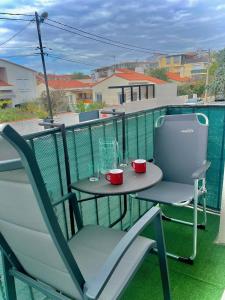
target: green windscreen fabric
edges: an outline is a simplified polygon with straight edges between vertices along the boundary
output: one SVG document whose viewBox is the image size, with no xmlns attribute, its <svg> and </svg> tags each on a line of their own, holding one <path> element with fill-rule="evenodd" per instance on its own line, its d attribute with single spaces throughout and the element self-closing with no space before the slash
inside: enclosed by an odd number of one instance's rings
<svg viewBox="0 0 225 300">
<path fill-rule="evenodd" d="M 99 168 L 99 139 L 107 137 L 116 139 L 118 142 L 120 157 L 122 153 L 122 122 L 121 118 L 111 118 L 83 124 L 78 124 L 66 128 L 66 139 L 68 151 L 70 168 L 71 181 L 75 182 L 80 179 L 86 178 Z M 62 196 L 67 193 L 67 187 L 64 152 L 62 134 L 60 130 L 48 130 L 45 132 L 27 136 L 27 141 L 34 152 L 50 197 L 53 204 Z M 166 113 L 166 109 L 154 109 L 132 114 L 126 116 L 125 126 L 126 130 L 126 154 L 130 159 L 137 158 L 144 158 L 148 160 L 153 157 L 153 147 L 154 123 L 159 116 Z M 111 197 L 106 197 L 80 203 L 80 208 L 84 224 L 99 224 L 104 226 L 108 226 L 118 219 L 124 211 L 124 202 L 123 197 L 115 196 Z M 71 233 L 68 202 L 54 207 L 61 228 L 66 238 L 71 238 Z M 133 215 L 135 220 L 148 209 L 150 204 L 136 200 L 134 206 L 134 210 Z M 130 223 L 130 207 L 128 202 L 128 212 L 125 218 L 114 227 L 123 229 L 128 227 Z M 77 192 L 78 199 L 82 199 L 90 196 Z"/>
<path fill-rule="evenodd" d="M 224 130 L 225 114 L 225 110 L 224 106 L 196 106 L 194 107 L 168 107 L 167 114 L 175 114 L 198 113 L 203 113 L 208 117 L 209 121 L 208 147 L 208 151 L 207 155 L 208 159 L 211 163 L 211 165 L 207 173 L 207 205 L 208 207 L 216 210 L 220 210 L 221 202 L 222 185 L 223 181 L 224 165 Z M 200 119 L 201 122 L 201 116 Z"/>
<path fill-rule="evenodd" d="M 127 156 L 130 158 L 144 158 L 148 160 L 153 158 L 154 124 L 158 117 L 167 114 L 172 114 L 198 112 L 208 115 L 209 121 L 208 159 L 212 164 L 207 175 L 207 187 L 208 191 L 207 200 L 207 206 L 216 210 L 220 210 L 220 203 L 223 177 L 224 157 L 224 132 L 225 110 L 223 107 L 206 106 L 202 107 L 171 107 L 159 109 L 153 109 L 142 112 L 133 113 L 126 116 L 126 142 Z M 90 176 L 92 172 L 98 168 L 99 144 L 99 139 L 106 137 L 116 138 L 119 145 L 119 151 L 122 152 L 122 123 L 120 118 L 111 118 L 95 122 L 95 121 L 86 124 L 70 126 L 66 128 L 66 138 L 68 149 L 70 168 L 70 173 L 72 182 Z M 40 168 L 41 172 L 52 202 L 53 203 L 63 195 L 67 193 L 67 187 L 63 143 L 62 136 L 60 130 L 49 130 L 41 134 L 35 134 L 26 139 L 33 150 Z M 119 196 L 115 197 L 106 197 L 80 203 L 81 212 L 84 224 L 99 224 L 104 226 L 108 226 L 120 217 L 124 208 L 123 198 Z M 68 203 L 64 203 L 54 207 L 59 223 L 66 238 L 71 238 L 71 233 Z M 149 204 L 143 201 L 135 200 L 133 207 L 133 220 L 137 219 L 148 209 Z M 128 202 L 128 211 L 124 219 L 114 227 L 124 229 L 130 225 L 130 207 Z M 91 196 L 77 192 L 78 199 Z M 0 290 L 0 300 L 1 298 L 1 288 Z"/>
</svg>

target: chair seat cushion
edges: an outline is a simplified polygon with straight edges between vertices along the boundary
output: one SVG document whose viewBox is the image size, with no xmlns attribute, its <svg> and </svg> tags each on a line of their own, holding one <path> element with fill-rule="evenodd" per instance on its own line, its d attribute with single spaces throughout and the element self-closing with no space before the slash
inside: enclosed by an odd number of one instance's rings
<svg viewBox="0 0 225 300">
<path fill-rule="evenodd" d="M 79 233 L 73 237 L 69 243 L 69 246 L 87 283 L 96 278 L 98 273 L 113 249 L 125 234 L 126 232 L 94 225 L 87 225 Z M 103 291 L 99 299 L 105 300 L 116 299 L 124 289 L 141 262 L 143 258 L 149 251 L 149 249 L 155 245 L 155 241 L 149 239 L 144 237 L 137 237 L 125 254 L 119 263 L 117 267 Z"/>
<path fill-rule="evenodd" d="M 25 183 L 29 184 L 29 180 L 26 174 L 24 169 L 15 169 L 17 170 L 12 170 L 8 171 L 0 172 L 0 181 L 8 181 L 12 182 Z"/>
<path fill-rule="evenodd" d="M 180 203 L 185 201 L 192 200 L 194 196 L 194 187 L 193 185 L 178 183 L 167 181 L 161 181 L 156 185 L 151 188 L 145 190 L 140 192 L 137 194 L 137 198 L 138 198 L 149 201 L 168 204 L 173 204 Z"/>
</svg>

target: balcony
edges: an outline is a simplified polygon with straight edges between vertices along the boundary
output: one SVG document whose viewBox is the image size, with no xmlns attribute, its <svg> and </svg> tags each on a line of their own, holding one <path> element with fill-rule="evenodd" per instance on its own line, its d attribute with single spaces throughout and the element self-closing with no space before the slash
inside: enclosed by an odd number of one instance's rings
<svg viewBox="0 0 225 300">
<path fill-rule="evenodd" d="M 168 258 L 171 286 L 173 299 L 191 300 L 220 300 L 225 290 L 225 248 L 214 243 L 218 233 L 219 223 L 219 216 L 223 187 L 225 144 L 224 138 L 225 132 L 225 106 L 207 105 L 199 106 L 169 106 L 130 113 L 126 115 L 126 147 L 130 157 L 140 157 L 149 160 L 153 158 L 153 134 L 154 122 L 160 115 L 199 112 L 206 114 L 209 120 L 208 158 L 211 162 L 211 166 L 207 174 L 207 190 L 208 223 L 206 231 L 199 231 L 198 240 L 198 255 L 193 266 L 183 264 Z M 66 238 L 70 239 L 72 234 L 69 210 L 69 206 L 56 202 L 59 198 L 67 193 L 67 183 L 62 134 L 59 127 L 24 137 L 34 152 L 63 233 Z M 73 182 L 90 176 L 87 164 L 91 164 L 95 169 L 97 156 L 99 137 L 110 136 L 117 138 L 121 151 L 123 142 L 122 135 L 122 122 L 119 116 L 66 127 L 66 137 L 70 167 L 70 174 Z M 117 221 L 114 227 L 126 230 L 130 225 L 130 207 L 128 206 L 125 216 L 120 220 L 125 210 L 124 203 L 120 196 L 112 196 L 79 203 L 84 224 L 98 224 L 108 227 Z M 121 299 L 163 299 L 159 271 L 153 267 L 158 263 L 155 256 L 151 256 L 145 262 Z M 166 245 L 176 253 L 177 248 L 184 256 L 190 249 L 192 243 L 187 241 L 192 229 L 188 227 L 181 232 L 179 226 L 166 221 L 164 227 L 166 239 Z M 49 299 L 33 288 L 26 286 L 21 282 L 17 280 L 17 290 L 18 300 Z M 142 200 L 134 203 L 133 219 L 136 220 L 148 210 L 148 204 Z M 166 212 L 187 218 L 192 214 L 191 209 L 164 208 Z M 4 281 L 0 267 L 1 280 L 0 285 L 0 299 L 5 300 Z M 148 237 L 152 237 L 152 228 L 148 227 L 143 234 Z M 77 192 L 78 199 L 82 199 L 88 195 Z M 182 243 L 185 235 L 187 244 Z"/>
</svg>

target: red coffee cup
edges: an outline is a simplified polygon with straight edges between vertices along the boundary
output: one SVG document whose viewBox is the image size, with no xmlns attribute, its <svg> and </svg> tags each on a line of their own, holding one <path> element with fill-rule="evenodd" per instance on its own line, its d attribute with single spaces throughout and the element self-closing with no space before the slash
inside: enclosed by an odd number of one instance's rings
<svg viewBox="0 0 225 300">
<path fill-rule="evenodd" d="M 115 185 L 119 185 L 123 183 L 123 170 L 121 169 L 112 169 L 114 170 L 110 170 L 109 173 L 105 174 L 106 181 L 107 179 L 111 184 Z"/>
<path fill-rule="evenodd" d="M 142 159 L 137 159 L 133 161 L 132 160 L 131 165 L 132 167 L 136 173 L 145 173 L 146 171 L 146 160 Z"/>
</svg>

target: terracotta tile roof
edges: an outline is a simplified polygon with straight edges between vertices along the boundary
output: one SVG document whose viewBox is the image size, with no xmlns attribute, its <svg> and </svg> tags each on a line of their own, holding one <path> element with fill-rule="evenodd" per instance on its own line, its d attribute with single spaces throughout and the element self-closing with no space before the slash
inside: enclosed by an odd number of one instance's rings
<svg viewBox="0 0 225 300">
<path fill-rule="evenodd" d="M 50 80 L 48 81 L 49 87 L 56 89 L 64 89 L 81 88 L 90 87 L 90 84 L 88 83 L 84 83 L 77 80 Z"/>
<path fill-rule="evenodd" d="M 12 85 L 4 81 L 0 80 L 0 86 L 12 86 Z"/>
<path fill-rule="evenodd" d="M 171 72 L 167 72 L 166 74 L 169 79 L 175 81 L 182 82 L 186 82 L 190 81 L 190 78 L 188 77 L 180 77 L 180 75 L 176 73 Z"/>
<path fill-rule="evenodd" d="M 160 79 L 150 76 L 135 72 L 130 72 L 128 73 L 118 73 L 113 75 L 117 77 L 118 77 L 131 81 L 149 81 L 156 84 L 163 84 L 167 82 Z"/>
<path fill-rule="evenodd" d="M 72 75 L 66 75 L 68 74 L 63 75 L 53 74 L 49 74 L 47 75 L 49 80 L 73 80 Z"/>
<path fill-rule="evenodd" d="M 135 71 L 125 68 L 116 68 L 115 71 L 121 73 L 131 73 L 135 72 Z"/>
</svg>

